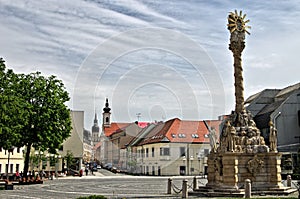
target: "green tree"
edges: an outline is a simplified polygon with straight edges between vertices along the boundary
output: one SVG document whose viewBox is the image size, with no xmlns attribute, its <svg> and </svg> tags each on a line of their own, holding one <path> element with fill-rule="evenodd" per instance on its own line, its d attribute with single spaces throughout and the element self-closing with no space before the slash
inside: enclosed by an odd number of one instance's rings
<svg viewBox="0 0 300 199">
<path fill-rule="evenodd" d="M 26 147 L 24 169 L 24 173 L 27 173 L 29 165 L 31 147 L 33 147 L 37 150 L 45 151 L 46 149 L 50 153 L 56 153 L 56 149 L 58 149 L 64 140 L 70 136 L 71 124 L 70 111 L 65 104 L 70 98 L 61 80 L 59 80 L 54 76 L 46 77 L 42 76 L 40 72 L 26 74 L 21 74 L 17 77 L 19 78 L 17 90 L 19 97 L 26 101 L 27 105 L 25 110 L 28 116 L 26 126 L 25 124 L 20 132 L 21 138 L 18 143 L 18 145 Z"/>
<path fill-rule="evenodd" d="M 69 172 L 70 167 L 74 164 L 74 157 L 73 153 L 69 150 L 68 149 L 67 153 L 64 158 L 66 160 L 67 164 L 67 169 Z"/>
<path fill-rule="evenodd" d="M 18 95 L 15 88 L 18 83 L 18 76 L 11 70 L 6 70 L 5 61 L 0 57 L 0 145 L 4 150 L 8 150 L 14 147 L 21 147 L 17 144 L 21 137 L 20 132 L 23 127 L 27 124 L 26 117 L 27 119 L 27 112 L 23 110 L 26 108 L 26 102 L 21 98 Z"/>
</svg>

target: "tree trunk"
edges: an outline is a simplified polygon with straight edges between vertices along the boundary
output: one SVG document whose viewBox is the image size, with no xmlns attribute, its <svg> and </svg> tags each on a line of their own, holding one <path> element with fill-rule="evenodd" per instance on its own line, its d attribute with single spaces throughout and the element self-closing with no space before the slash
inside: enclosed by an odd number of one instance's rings
<svg viewBox="0 0 300 199">
<path fill-rule="evenodd" d="M 31 146 L 32 144 L 31 143 L 26 146 L 26 151 L 24 165 L 24 169 L 23 174 L 26 178 L 27 176 L 27 175 L 29 167 L 30 156 Z"/>
</svg>

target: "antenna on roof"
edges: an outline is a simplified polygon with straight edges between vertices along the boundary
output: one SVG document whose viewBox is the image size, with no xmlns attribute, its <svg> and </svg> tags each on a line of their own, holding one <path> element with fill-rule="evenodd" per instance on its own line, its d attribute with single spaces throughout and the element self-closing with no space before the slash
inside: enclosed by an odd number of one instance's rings
<svg viewBox="0 0 300 199">
<path fill-rule="evenodd" d="M 141 117 L 141 113 L 136 113 L 137 119 L 138 122 Z"/>
</svg>

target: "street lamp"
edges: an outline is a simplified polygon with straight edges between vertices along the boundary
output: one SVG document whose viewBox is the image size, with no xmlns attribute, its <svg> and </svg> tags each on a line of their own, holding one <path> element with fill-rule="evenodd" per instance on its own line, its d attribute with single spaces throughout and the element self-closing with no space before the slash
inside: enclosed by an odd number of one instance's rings
<svg viewBox="0 0 300 199">
<path fill-rule="evenodd" d="M 186 167 L 185 164 L 186 166 L 185 160 L 186 162 L 186 156 L 182 156 L 182 160 L 184 165 L 184 168 Z M 185 169 L 184 170 L 180 170 L 180 174 L 182 175 L 186 175 L 185 171 L 187 170 Z"/>
<path fill-rule="evenodd" d="M 204 155 L 205 154 L 202 153 L 198 154 L 198 158 L 197 156 L 199 163 L 199 171 L 200 175 L 204 175 L 203 167 L 204 163 Z M 201 164 L 201 159 L 202 161 L 202 167 Z"/>
<path fill-rule="evenodd" d="M 192 156 L 190 156 L 191 166 L 190 170 L 191 174 L 194 172 L 193 163 L 194 157 Z"/>
<path fill-rule="evenodd" d="M 9 180 L 8 175 L 9 166 L 10 158 L 10 153 L 14 154 L 13 153 L 14 147 L 13 146 L 9 149 L 8 150 L 8 162 L 6 170 L 6 176 L 7 182 Z"/>
<path fill-rule="evenodd" d="M 182 159 L 185 165 L 185 161 L 187 166 L 187 170 L 186 168 L 187 172 L 187 175 L 191 175 L 189 174 L 194 172 L 194 169 L 192 163 L 194 159 L 194 157 L 192 156 L 186 156 L 188 157 L 184 156 L 183 155 Z M 190 164 L 191 162 L 191 166 Z"/>
</svg>

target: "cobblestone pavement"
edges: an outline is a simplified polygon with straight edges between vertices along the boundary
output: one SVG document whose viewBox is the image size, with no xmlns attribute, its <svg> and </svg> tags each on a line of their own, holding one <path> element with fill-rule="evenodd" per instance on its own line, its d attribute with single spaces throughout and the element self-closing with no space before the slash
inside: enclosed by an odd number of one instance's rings
<svg viewBox="0 0 300 199">
<path fill-rule="evenodd" d="M 132 176 L 121 175 L 107 176 L 96 175 L 94 176 L 72 177 L 65 177 L 54 180 L 48 180 L 43 183 L 45 184 L 29 185 L 23 186 L 19 185 L 15 185 L 13 190 L 0 190 L 0 198 L 7 199 L 17 198 L 36 199 L 77 198 L 81 196 L 98 195 L 102 195 L 111 198 L 181 198 L 181 195 L 174 194 L 170 195 L 166 195 L 167 189 L 167 183 L 168 177 Z M 174 177 L 173 181 L 176 186 L 181 187 L 183 177 Z M 189 185 L 192 181 L 192 177 L 189 177 Z"/>
<path fill-rule="evenodd" d="M 80 177 L 64 177 L 53 180 L 44 181 L 44 184 L 30 185 L 23 186 L 19 185 L 15 185 L 13 190 L 0 190 L 0 198 L 3 199 L 58 199 L 64 198 L 69 199 L 75 199 L 81 196 L 98 195 L 103 195 L 110 199 L 129 198 L 181 198 L 181 193 L 176 195 L 172 189 L 172 195 L 167 195 L 167 182 L 169 177 L 134 176 L 123 175 L 119 174 L 110 174 L 105 171 L 102 173 L 96 173 L 92 175 Z M 181 188 L 183 179 L 187 179 L 189 187 L 192 185 L 193 177 L 180 176 L 172 177 L 174 186 Z M 205 185 L 207 181 L 204 179 L 198 179 L 198 185 Z M 294 193 L 288 197 L 297 197 L 299 193 Z M 281 196 L 275 197 L 276 198 L 282 198 Z"/>
</svg>

